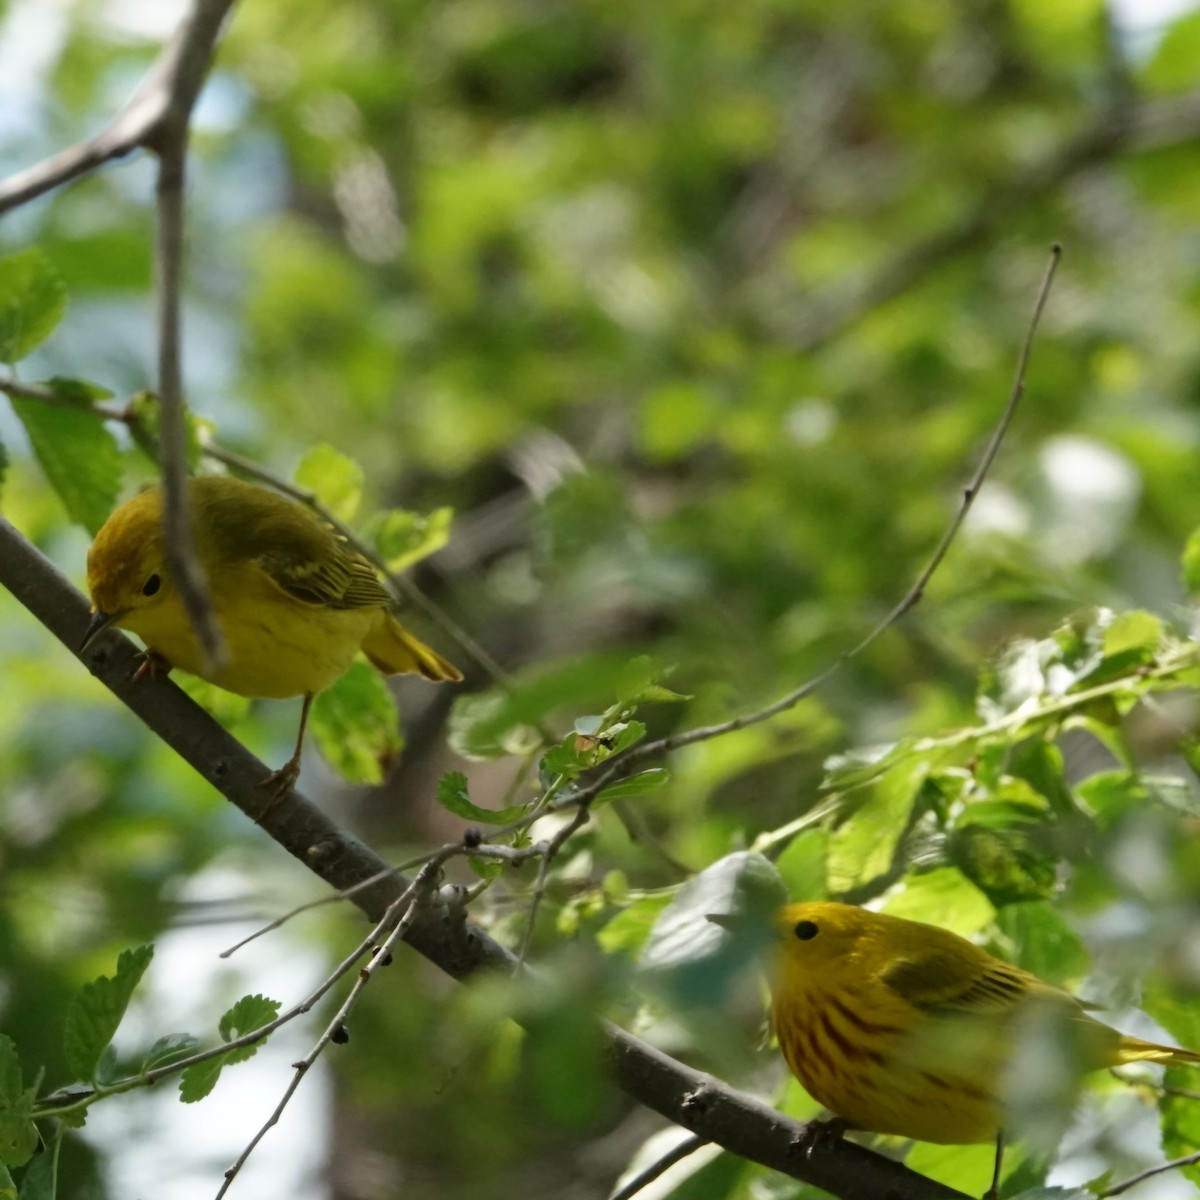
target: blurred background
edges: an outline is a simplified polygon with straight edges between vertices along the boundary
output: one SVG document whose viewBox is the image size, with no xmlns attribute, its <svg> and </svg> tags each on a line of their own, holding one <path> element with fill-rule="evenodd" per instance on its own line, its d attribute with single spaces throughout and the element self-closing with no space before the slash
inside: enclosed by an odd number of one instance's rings
<svg viewBox="0 0 1200 1200">
<path fill-rule="evenodd" d="M 610 662 L 648 655 L 683 700 L 641 712 L 655 736 L 762 707 L 852 646 L 903 595 L 943 532 L 1003 406 L 1051 242 L 1066 250 L 1028 376 L 1026 401 L 967 526 L 920 607 L 812 698 L 770 723 L 675 754 L 670 786 L 635 801 L 634 837 L 609 811 L 569 844 L 534 940 L 555 984 L 533 996 L 498 980 L 460 989 L 406 951 L 356 1016 L 351 1043 L 313 1075 L 234 1193 L 319 1200 L 536 1196 L 599 1199 L 658 1122 L 606 1088 L 583 1000 L 630 1004 L 619 948 L 636 947 L 679 880 L 812 808 L 829 755 L 973 723 L 977 676 L 1018 636 L 1040 637 L 1089 606 L 1144 607 L 1187 628 L 1178 560 L 1200 510 L 1200 14 L 1191 4 L 772 0 L 554 3 L 550 0 L 247 0 L 237 8 L 194 122 L 184 363 L 190 403 L 225 446 L 286 477 L 312 446 L 326 442 L 364 468 L 365 511 L 454 509 L 449 542 L 414 568 L 413 579 L 519 681 L 550 680 L 571 718 L 612 703 Z M 184 1027 L 211 1037 L 221 1007 L 246 990 L 294 1001 L 364 932 L 353 913 L 325 907 L 221 963 L 214 952 L 320 889 L 145 730 L 7 595 L 0 597 L 0 1027 L 62 1083 L 61 1016 L 73 991 L 141 940 L 161 948 L 126 1034 L 129 1043 Z M 40 244 L 66 282 L 70 309 L 22 378 L 86 377 L 124 398 L 153 384 L 153 164 L 140 154 L 4 217 L 0 253 Z M 130 95 L 184 8 L 100 0 L 0 2 L 0 175 L 93 133 Z M 164 1092 L 105 1105 L 67 1149 L 62 1196 L 205 1197 L 278 1097 L 314 1026 L 224 1078 L 214 1099 L 183 1110 Z M 457 698 L 489 688 L 487 672 L 419 616 L 412 623 L 469 674 L 461 688 L 395 683 L 407 745 L 379 787 L 348 786 L 313 753 L 300 786 L 394 859 L 460 835 L 463 824 L 433 801 L 439 773 L 466 770 L 477 804 L 508 804 L 519 758 L 463 759 L 447 732 Z M 5 406 L 3 513 L 80 584 L 89 535 L 68 521 Z M 800 1197 L 801 1186 L 718 1156 L 675 1195 Z M 272 763 L 287 756 L 299 702 L 219 708 L 238 736 Z M 1155 913 L 1144 872 L 1093 884 L 1085 911 L 1125 914 L 1103 929 L 1135 940 Z M 490 893 L 478 915 L 518 938 L 532 876 L 517 872 Z M 1112 1145 L 1095 1161 L 1084 1166 L 1136 1165 L 1145 1147 Z M 154 474 L 129 448 L 125 492 Z M 1170 895 L 1194 904 L 1200 875 L 1190 875 Z M 535 1031 L 522 1040 L 504 1015 L 516 1010 Z"/>
</svg>

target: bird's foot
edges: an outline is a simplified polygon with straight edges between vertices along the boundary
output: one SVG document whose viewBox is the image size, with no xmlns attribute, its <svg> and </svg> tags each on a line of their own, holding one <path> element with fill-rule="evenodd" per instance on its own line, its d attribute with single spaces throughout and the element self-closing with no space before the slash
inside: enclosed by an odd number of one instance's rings
<svg viewBox="0 0 1200 1200">
<path fill-rule="evenodd" d="M 154 650 L 145 650 L 139 656 L 139 663 L 132 677 L 134 683 L 146 677 L 152 680 L 167 677 L 174 666 L 163 656 Z"/>
<path fill-rule="evenodd" d="M 277 770 L 270 773 L 260 785 L 268 794 L 267 802 L 257 819 L 260 824 L 276 807 L 284 799 L 289 795 L 300 773 L 300 759 L 297 753 Z"/>
</svg>

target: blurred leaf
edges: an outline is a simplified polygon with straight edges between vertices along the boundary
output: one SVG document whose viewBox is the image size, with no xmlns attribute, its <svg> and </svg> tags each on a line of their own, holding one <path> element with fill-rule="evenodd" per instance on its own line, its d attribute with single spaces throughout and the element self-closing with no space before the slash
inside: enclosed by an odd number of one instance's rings
<svg viewBox="0 0 1200 1200">
<path fill-rule="evenodd" d="M 1183 578 L 1184 584 L 1189 594 L 1194 598 L 1200 595 L 1200 527 L 1192 531 L 1187 541 L 1182 558 Z"/>
<path fill-rule="evenodd" d="M 637 797 L 659 788 L 668 782 L 670 778 L 669 772 L 662 768 L 650 768 L 630 776 L 606 787 L 598 793 L 592 802 L 592 807 L 597 808 L 617 800 Z"/>
<path fill-rule="evenodd" d="M 180 1098 L 183 1103 L 193 1103 L 206 1097 L 213 1089 L 224 1067 L 245 1061 L 254 1056 L 268 1038 L 264 1037 L 247 1045 L 235 1048 L 187 1068 L 182 1072 L 179 1084 Z M 225 1042 L 234 1040 L 268 1024 L 275 1019 L 281 1006 L 279 1002 L 257 994 L 243 997 L 224 1013 L 219 1022 L 219 1034 Z"/>
<path fill-rule="evenodd" d="M 318 444 L 307 451 L 295 470 L 294 481 L 298 486 L 314 493 L 319 503 L 337 518 L 345 523 L 352 520 L 360 505 L 363 483 L 363 471 L 357 462 L 327 444 Z"/>
<path fill-rule="evenodd" d="M 120 952 L 116 973 L 112 978 L 102 976 L 84 986 L 75 997 L 67 1012 L 64 1036 L 64 1050 L 68 1065 L 77 1078 L 86 1082 L 94 1078 L 103 1053 L 109 1045 L 124 1015 L 135 988 L 153 958 L 154 948 L 146 945 Z"/>
<path fill-rule="evenodd" d="M 1080 937 L 1050 902 L 1027 902 L 1006 905 L 998 911 L 996 925 L 1007 936 L 1015 950 L 1014 960 L 1018 965 L 1045 980 L 1069 988 L 1086 974 L 1090 965 L 1090 957 Z"/>
<path fill-rule="evenodd" d="M 404 744 L 395 700 L 381 676 L 362 659 L 354 661 L 349 670 L 329 688 L 315 696 L 310 713 L 310 726 L 324 757 L 345 778 L 355 783 L 379 784 Z"/>
<path fill-rule="evenodd" d="M 725 991 L 744 972 L 753 968 L 754 960 L 773 940 L 772 915 L 787 899 L 785 885 L 774 865 L 758 853 L 741 851 L 726 856 L 686 881 L 657 919 L 639 958 L 639 965 L 675 1002 L 688 1007 L 698 1004 L 718 1006 Z M 707 920 L 710 913 L 732 919 L 738 927 L 731 932 Z"/>
<path fill-rule="evenodd" d="M 66 307 L 66 290 L 62 279 L 40 249 L 30 248 L 0 259 L 0 362 L 14 363 L 28 355 L 53 332 L 61 320 Z"/>
<path fill-rule="evenodd" d="M 88 407 L 113 397 L 114 393 L 109 389 L 88 380 L 55 376 L 40 382 L 40 386 L 49 389 L 67 402 L 73 403 L 81 407 Z"/>
<path fill-rule="evenodd" d="M 15 1167 L 24 1165 L 36 1150 L 39 1141 L 37 1129 L 30 1119 L 37 1090 L 23 1088 L 21 1068 L 15 1045 L 10 1037 L 0 1034 L 0 1163 Z"/>
<path fill-rule="evenodd" d="M 115 439 L 98 417 L 69 408 L 47 405 L 31 400 L 13 399 L 12 406 L 25 427 L 38 460 L 72 520 L 82 525 L 92 534 L 96 533 L 115 505 L 122 478 L 123 466 Z"/>
<path fill-rule="evenodd" d="M 378 515 L 368 524 L 366 536 L 389 571 L 399 573 L 444 547 L 450 538 L 455 509 L 441 506 L 426 515 L 402 509 L 392 509 Z"/>
<path fill-rule="evenodd" d="M 498 810 L 490 810 L 474 804 L 469 798 L 467 777 L 458 771 L 444 774 L 438 782 L 436 795 L 438 803 L 450 812 L 469 821 L 474 821 L 494 825 L 506 825 L 520 818 L 527 810 L 522 804 Z"/>
<path fill-rule="evenodd" d="M 795 901 L 817 900 L 826 898 L 827 859 L 830 836 L 826 829 L 811 828 L 801 832 L 791 840 L 775 861 L 776 867 L 784 881 L 789 897 Z"/>
<path fill-rule="evenodd" d="M 634 955 L 641 951 L 663 909 L 670 903 L 671 897 L 665 893 L 641 896 L 624 908 L 601 928 L 597 935 L 597 942 L 607 954 L 622 952 Z"/>
<path fill-rule="evenodd" d="M 1151 91 L 1166 93 L 1192 88 L 1200 74 L 1200 13 L 1186 13 L 1168 24 L 1154 54 L 1141 72 L 1141 77 Z"/>
<path fill-rule="evenodd" d="M 929 762 L 918 758 L 910 758 L 891 767 L 875 782 L 867 786 L 867 797 L 832 833 L 828 849 L 827 867 L 829 892 L 836 896 L 850 891 L 884 874 L 892 866 L 897 846 L 906 829 L 917 797 L 929 771 Z"/>
</svg>

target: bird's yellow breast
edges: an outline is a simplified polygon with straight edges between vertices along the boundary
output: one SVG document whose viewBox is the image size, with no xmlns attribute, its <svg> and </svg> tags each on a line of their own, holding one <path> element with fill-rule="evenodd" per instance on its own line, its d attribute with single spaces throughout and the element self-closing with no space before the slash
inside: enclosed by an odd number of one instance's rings
<svg viewBox="0 0 1200 1200">
<path fill-rule="evenodd" d="M 249 697 L 282 698 L 325 690 L 347 670 L 368 632 L 384 615 L 381 607 L 340 609 L 308 604 L 289 598 L 252 563 L 243 567 L 225 568 L 219 581 L 214 581 L 213 605 L 229 651 L 229 663 L 221 672 L 210 672 L 178 595 L 173 593 L 160 604 L 130 612 L 118 621 L 173 666 L 206 679 L 222 688 Z"/>
</svg>

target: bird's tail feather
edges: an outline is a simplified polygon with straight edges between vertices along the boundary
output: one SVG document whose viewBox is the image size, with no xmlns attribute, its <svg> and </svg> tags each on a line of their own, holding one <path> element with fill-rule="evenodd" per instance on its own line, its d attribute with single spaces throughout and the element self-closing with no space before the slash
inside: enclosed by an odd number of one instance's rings
<svg viewBox="0 0 1200 1200">
<path fill-rule="evenodd" d="M 417 673 L 432 681 L 457 681 L 463 678 L 462 673 L 452 664 L 405 629 L 393 615 L 385 611 L 363 640 L 362 650 L 371 663 L 384 674 Z"/>
<path fill-rule="evenodd" d="M 1123 1036 L 1118 1049 L 1121 1064 L 1137 1061 L 1157 1062 L 1169 1065 L 1200 1065 L 1200 1053 L 1185 1049 L 1163 1045 L 1128 1036 Z"/>
</svg>

